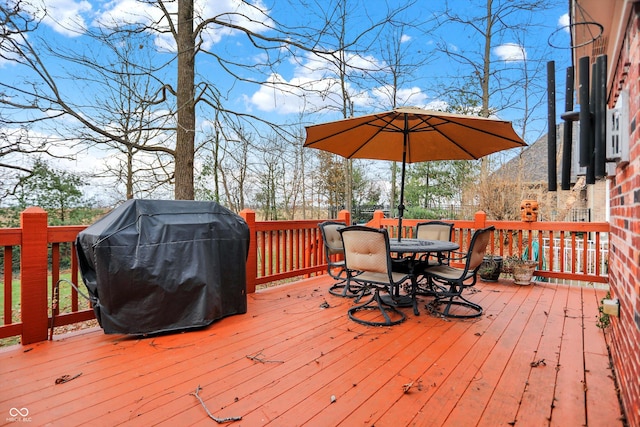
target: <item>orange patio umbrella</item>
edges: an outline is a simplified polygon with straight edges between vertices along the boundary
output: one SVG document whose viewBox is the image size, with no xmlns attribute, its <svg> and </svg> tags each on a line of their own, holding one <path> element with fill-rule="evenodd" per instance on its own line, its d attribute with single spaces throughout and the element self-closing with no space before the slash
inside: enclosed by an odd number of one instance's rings
<svg viewBox="0 0 640 427">
<path fill-rule="evenodd" d="M 514 132 L 511 122 L 480 117 L 426 110 L 414 107 L 404 107 L 388 111 L 319 124 L 306 127 L 307 135 L 304 147 L 315 148 L 336 154 L 350 159 L 354 158 L 397 161 L 402 163 L 401 189 L 398 209 L 400 230 L 404 208 L 404 185 L 406 164 L 434 160 L 475 160 L 494 152 L 528 145 Z"/>
</svg>

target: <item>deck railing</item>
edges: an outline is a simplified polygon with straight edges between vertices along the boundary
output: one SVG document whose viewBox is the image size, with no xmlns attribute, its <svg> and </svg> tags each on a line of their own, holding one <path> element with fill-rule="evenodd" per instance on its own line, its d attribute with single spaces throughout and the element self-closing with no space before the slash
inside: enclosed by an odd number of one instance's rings
<svg viewBox="0 0 640 427">
<path fill-rule="evenodd" d="M 513 221 L 488 221 L 484 212 L 477 212 L 472 220 L 450 220 L 454 225 L 454 240 L 463 248 L 467 247 L 474 230 L 491 226 L 496 227 L 486 252 L 495 255 L 524 257 L 537 260 L 538 264 L 535 275 L 541 278 L 548 278 L 601 283 L 608 283 L 609 224 L 605 222 L 592 223 L 574 222 L 535 222 Z M 383 212 L 376 212 L 369 226 L 387 228 L 391 236 L 398 236 L 398 220 L 393 218 L 385 218 Z M 402 236 L 412 237 L 417 223 L 425 220 L 403 219 L 402 226 Z"/>
<path fill-rule="evenodd" d="M 247 261 L 247 293 L 255 292 L 257 286 L 293 278 L 326 272 L 327 264 L 322 238 L 318 225 L 322 220 L 264 221 L 255 221 L 255 212 L 243 209 L 240 213 L 250 227 L 250 242 L 249 255 Z M 349 223 L 350 219 L 348 212 L 341 211 L 336 220 Z"/>
<path fill-rule="evenodd" d="M 23 345 L 46 340 L 53 320 L 55 326 L 63 326 L 94 318 L 93 310 L 69 282 L 78 285 L 80 279 L 75 247 L 75 238 L 86 226 L 47 226 L 47 213 L 42 208 L 32 207 L 21 213 L 21 227 L 0 229 L 0 246 L 3 250 L 3 300 L 0 327 L 0 339 L 19 336 Z M 455 239 L 462 249 L 466 247 L 474 230 L 491 225 L 496 227 L 488 252 L 503 256 L 529 254 L 536 254 L 539 261 L 536 275 L 540 277 L 607 283 L 608 223 L 488 221 L 484 213 L 478 212 L 472 221 L 454 221 Z M 318 274 L 325 274 L 327 266 L 321 234 L 317 225 L 324 220 L 256 221 L 254 211 L 245 210 L 240 213 L 249 226 L 251 239 L 246 267 L 247 292 L 254 292 L 258 286 Z M 387 228 L 393 238 L 398 236 L 397 219 L 385 218 L 383 212 L 377 211 L 368 226 Z M 58 281 L 70 297 L 63 307 L 51 306 L 53 290 Z M 403 219 L 403 236 L 411 238 L 415 226 L 420 220 Z M 339 221 L 350 223 L 349 213 L 343 210 L 338 216 Z M 70 267 L 61 266 L 65 253 L 70 257 Z M 12 304 L 16 292 L 19 296 L 19 304 Z M 69 276 L 69 280 L 60 280 L 62 273 Z M 19 252 L 19 267 L 13 262 Z"/>
</svg>

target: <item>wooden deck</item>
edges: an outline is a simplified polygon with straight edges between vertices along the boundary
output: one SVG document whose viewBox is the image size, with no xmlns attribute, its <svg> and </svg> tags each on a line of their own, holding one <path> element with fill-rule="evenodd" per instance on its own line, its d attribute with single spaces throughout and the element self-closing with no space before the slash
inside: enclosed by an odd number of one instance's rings
<svg viewBox="0 0 640 427">
<path fill-rule="evenodd" d="M 429 315 L 422 304 L 419 318 L 407 307 L 407 321 L 398 326 L 379 328 L 361 326 L 347 319 L 346 308 L 354 302 L 330 295 L 327 291 L 332 279 L 322 276 L 248 295 L 248 314 L 225 318 L 202 330 L 144 338 L 105 334 L 98 328 L 54 337 L 54 341 L 0 350 L 0 425 L 17 425 L 18 421 L 31 421 L 28 425 L 152 426 L 215 425 L 193 394 L 197 387 L 206 407 L 217 417 L 243 417 L 234 426 L 451 426 L 623 426 L 608 356 L 605 335 L 596 325 L 599 301 L 604 291 L 544 283 L 523 287 L 508 283 L 480 283 L 471 299 L 486 308 L 482 317 L 471 320 L 447 320 Z M 63 376 L 74 379 L 56 385 Z M 25 420 L 17 411 L 29 410 Z"/>
</svg>

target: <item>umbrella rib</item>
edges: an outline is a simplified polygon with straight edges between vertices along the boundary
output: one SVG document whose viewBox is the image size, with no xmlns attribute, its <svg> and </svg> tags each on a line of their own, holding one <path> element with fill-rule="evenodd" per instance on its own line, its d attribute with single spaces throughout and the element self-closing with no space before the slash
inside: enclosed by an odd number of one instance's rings
<svg viewBox="0 0 640 427">
<path fill-rule="evenodd" d="M 315 140 L 305 143 L 305 147 L 321 147 L 327 151 L 333 152 L 349 159 L 356 158 L 371 158 L 378 159 L 383 157 L 360 155 L 371 152 L 367 146 L 374 140 L 379 139 L 383 133 L 407 134 L 410 139 L 412 134 L 432 132 L 444 141 L 459 150 L 456 158 L 478 159 L 499 149 L 486 151 L 485 147 L 477 151 L 462 140 L 458 139 L 459 135 L 452 135 L 449 131 L 450 126 L 468 131 L 470 135 L 461 137 L 473 142 L 475 136 L 481 137 L 494 138 L 499 146 L 499 141 L 503 141 L 503 149 L 526 145 L 512 129 L 501 131 L 492 130 L 490 122 L 495 122 L 501 125 L 509 125 L 509 122 L 473 116 L 450 116 L 445 113 L 433 112 L 425 114 L 395 110 L 387 112 L 374 114 L 357 118 L 349 118 L 336 122 L 337 130 L 328 129 L 328 134 L 321 133 Z M 409 143 L 406 148 L 407 152 L 406 163 L 414 163 L 411 153 L 413 144 Z M 323 143 L 330 141 L 342 146 L 338 149 L 323 148 Z M 405 120 L 398 120 L 405 117 L 409 120 L 409 127 L 405 130 Z M 356 138 L 351 136 L 354 131 L 361 132 Z M 476 120 L 488 123 L 476 125 Z M 347 138 L 344 143 L 340 143 L 341 138 Z M 415 161 L 423 161 L 422 157 Z"/>
<path fill-rule="evenodd" d="M 351 153 L 348 157 L 347 155 L 346 158 L 350 159 L 357 153 L 365 146 L 369 143 L 369 141 L 376 137 L 384 128 L 383 127 L 379 127 L 377 131 L 373 134 L 361 144 L 356 147 Z"/>
<path fill-rule="evenodd" d="M 328 139 L 335 137 L 347 132 L 352 132 L 354 129 L 366 126 L 378 128 L 379 129 L 366 140 L 358 146 L 348 155 L 343 157 L 350 159 L 363 148 L 366 144 L 380 133 L 392 127 L 394 128 L 393 132 L 401 132 L 402 128 L 397 127 L 393 122 L 393 117 L 386 115 L 376 115 L 378 114 L 372 116 L 370 120 L 364 121 L 356 126 L 340 130 L 318 139 L 307 145 L 307 147 L 312 147 L 316 144 Z M 373 122 L 380 121 L 386 123 L 383 125 L 378 125 Z"/>
<path fill-rule="evenodd" d="M 460 122 L 453 120 L 446 119 L 442 117 L 431 116 L 432 118 L 436 118 L 442 120 L 442 123 L 435 124 L 431 124 L 423 118 L 420 118 L 421 122 L 427 125 L 429 129 L 420 130 L 416 130 L 418 124 L 410 129 L 410 133 L 413 132 L 428 131 L 432 129 L 437 130 L 437 127 L 448 124 L 452 124 L 472 130 L 481 133 L 492 136 L 511 142 L 515 143 L 522 146 L 525 146 L 516 134 L 516 139 L 506 136 L 487 130 L 483 130 L 473 126 Z M 438 131 L 442 136 L 443 132 Z"/>
<path fill-rule="evenodd" d="M 369 120 L 364 121 L 353 127 L 348 127 L 326 135 L 319 139 L 315 140 L 307 146 L 311 146 L 318 143 L 323 141 L 337 136 L 344 133 L 353 131 L 353 129 L 370 125 L 373 126 L 371 123 L 377 120 L 384 119 L 380 116 L 371 116 L 373 117 Z M 386 125 L 391 124 L 388 122 L 384 122 L 388 124 Z"/>
<path fill-rule="evenodd" d="M 404 127 L 397 126 L 394 122 L 397 117 L 389 114 L 382 115 L 375 115 L 375 120 L 381 121 L 385 123 L 384 125 L 379 125 L 375 124 L 373 120 L 364 123 L 361 125 L 366 125 L 378 128 L 378 130 L 374 133 L 365 141 L 356 148 L 347 158 L 351 158 L 357 153 L 365 146 L 374 138 L 379 134 L 383 132 L 404 132 Z"/>
<path fill-rule="evenodd" d="M 430 124 L 421 117 L 421 122 L 429 126 L 429 131 L 434 131 L 441 135 L 454 145 L 464 152 L 472 158 L 478 161 L 478 158 L 463 147 L 457 142 L 450 138 L 449 136 L 442 132 L 437 128 L 441 124 L 435 125 Z M 454 122 L 447 120 L 442 123 L 442 125 L 452 123 Z M 462 125 L 458 123 L 454 124 Z M 468 128 L 468 126 L 463 126 Z"/>
<path fill-rule="evenodd" d="M 429 118 L 435 118 L 443 121 L 442 123 L 434 124 L 429 123 L 425 117 L 419 116 L 420 121 L 416 125 L 411 127 L 409 131 L 409 135 L 415 132 L 422 132 L 435 131 L 454 145 L 467 154 L 472 158 L 476 160 L 483 156 L 478 157 L 474 155 L 446 134 L 439 130 L 438 127 L 444 125 L 451 124 L 465 128 L 476 132 L 495 137 L 511 142 L 516 143 L 522 146 L 527 146 L 520 141 L 520 140 L 501 135 L 494 132 L 479 129 L 475 127 L 456 121 L 443 118 L 444 117 L 429 116 Z M 420 124 L 426 125 L 426 128 L 419 129 Z M 410 150 L 411 143 L 408 148 Z"/>
</svg>

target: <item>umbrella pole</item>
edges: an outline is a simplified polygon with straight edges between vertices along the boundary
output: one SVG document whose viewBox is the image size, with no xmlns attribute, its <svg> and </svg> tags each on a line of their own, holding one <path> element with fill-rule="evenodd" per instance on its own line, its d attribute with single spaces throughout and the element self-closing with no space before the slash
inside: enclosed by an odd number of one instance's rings
<svg viewBox="0 0 640 427">
<path fill-rule="evenodd" d="M 408 142 L 408 131 L 409 133 L 408 124 L 408 117 L 406 113 L 404 115 L 403 147 L 402 165 L 401 172 L 401 181 L 400 198 L 398 208 L 398 241 L 401 242 L 402 230 L 402 220 L 405 207 L 404 204 L 404 192 L 405 178 L 406 158 L 406 154 Z"/>
<path fill-rule="evenodd" d="M 402 222 L 404 210 L 405 209 L 404 202 L 404 190 L 405 168 L 405 156 L 403 153 L 403 158 L 401 174 L 401 184 L 400 199 L 398 207 L 398 215 L 399 213 L 398 221 L 398 241 L 401 241 L 402 229 Z"/>
</svg>

